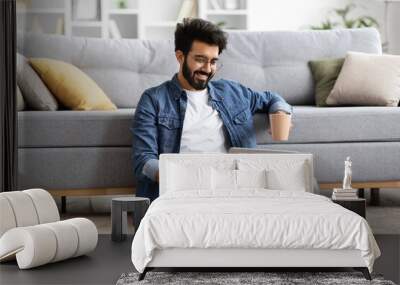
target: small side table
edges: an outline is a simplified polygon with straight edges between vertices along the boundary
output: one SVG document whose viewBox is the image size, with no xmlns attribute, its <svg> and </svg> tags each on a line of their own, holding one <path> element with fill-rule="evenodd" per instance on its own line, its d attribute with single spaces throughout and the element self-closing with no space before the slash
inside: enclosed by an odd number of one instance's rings
<svg viewBox="0 0 400 285">
<path fill-rule="evenodd" d="M 366 218 L 366 199 L 360 198 L 357 198 L 349 200 L 332 199 L 333 202 L 338 204 L 347 209 L 356 213 L 361 216 L 361 217 Z"/>
<path fill-rule="evenodd" d="M 112 229 L 112 241 L 122 241 L 126 239 L 127 225 L 127 212 L 132 212 L 133 216 L 133 220 L 134 226 L 136 231 L 139 226 L 141 220 L 144 216 L 150 204 L 150 200 L 147 198 L 131 196 L 129 197 L 123 197 L 113 198 L 111 207 Z"/>
</svg>

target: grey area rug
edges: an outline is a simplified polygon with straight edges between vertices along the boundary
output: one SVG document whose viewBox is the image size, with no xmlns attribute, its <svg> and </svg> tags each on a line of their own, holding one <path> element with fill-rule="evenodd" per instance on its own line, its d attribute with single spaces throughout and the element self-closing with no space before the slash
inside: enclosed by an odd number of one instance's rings
<svg viewBox="0 0 400 285">
<path fill-rule="evenodd" d="M 148 272 L 144 280 L 138 281 L 139 273 L 132 273 L 122 274 L 115 285 L 152 284 L 169 284 L 173 285 L 194 284 L 220 284 L 224 285 L 241 284 L 261 284 L 274 285 L 311 284 L 338 285 L 357 284 L 396 285 L 392 281 L 384 280 L 381 275 L 372 275 L 373 281 L 366 280 L 361 273 L 357 272 L 268 272 Z"/>
</svg>

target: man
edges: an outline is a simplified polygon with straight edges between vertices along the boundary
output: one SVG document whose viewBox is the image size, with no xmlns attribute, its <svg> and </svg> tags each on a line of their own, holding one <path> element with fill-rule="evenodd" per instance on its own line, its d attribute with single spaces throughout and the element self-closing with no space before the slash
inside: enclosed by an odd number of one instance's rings
<svg viewBox="0 0 400 285">
<path fill-rule="evenodd" d="M 227 41 L 226 35 L 215 25 L 207 21 L 199 19 L 185 19 L 182 23 L 177 25 L 175 33 L 175 54 L 180 66 L 179 71 L 171 80 L 145 91 L 138 104 L 134 117 L 133 128 L 133 149 L 134 171 L 138 181 L 136 192 L 137 196 L 147 197 L 152 200 L 158 197 L 158 158 L 160 153 L 204 152 L 226 152 L 231 147 L 256 147 L 256 142 L 252 116 L 257 110 L 267 113 L 284 112 L 290 114 L 293 109 L 278 95 L 269 91 L 263 92 L 256 92 L 247 88 L 236 82 L 224 80 L 210 81 L 217 71 L 219 66 L 218 57 L 226 47 Z"/>
</svg>

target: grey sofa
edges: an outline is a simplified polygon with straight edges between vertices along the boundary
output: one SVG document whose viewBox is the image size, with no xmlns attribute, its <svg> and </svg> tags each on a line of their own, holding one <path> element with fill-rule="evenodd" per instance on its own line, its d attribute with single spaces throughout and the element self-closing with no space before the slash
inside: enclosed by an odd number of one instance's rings
<svg viewBox="0 0 400 285">
<path fill-rule="evenodd" d="M 120 40 L 80 38 L 67 38 L 62 36 L 26 35 L 17 48 L 27 57 L 48 57 L 67 61 L 77 66 L 92 77 L 118 107 L 118 111 L 23 111 L 18 114 L 19 134 L 19 187 L 23 189 L 34 187 L 49 189 L 81 189 L 135 187 L 131 156 L 131 133 L 130 128 L 137 103 L 144 90 L 171 78 L 178 69 L 172 41 Z M 259 147 L 293 150 L 313 153 L 315 158 L 315 174 L 319 182 L 338 182 L 342 179 L 345 156 L 351 156 L 353 163 L 353 181 L 400 181 L 400 108 L 386 107 L 342 107 L 320 108 L 314 106 L 314 87 L 312 75 L 308 66 L 308 60 L 343 57 L 348 50 L 372 53 L 381 53 L 381 44 L 378 32 L 373 28 L 352 30 L 273 32 L 234 32 L 229 34 L 228 48 L 222 55 L 223 67 L 216 77 L 235 80 L 256 90 L 273 90 L 279 92 L 294 108 L 294 128 L 287 143 L 273 143 L 266 131 L 267 122 L 265 114 L 255 114 L 255 125 Z"/>
</svg>

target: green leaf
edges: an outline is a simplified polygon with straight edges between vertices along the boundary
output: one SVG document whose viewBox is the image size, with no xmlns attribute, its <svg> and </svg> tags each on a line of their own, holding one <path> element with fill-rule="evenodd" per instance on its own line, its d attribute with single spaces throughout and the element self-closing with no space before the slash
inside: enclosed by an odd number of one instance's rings
<svg viewBox="0 0 400 285">
<path fill-rule="evenodd" d="M 348 20 L 344 21 L 344 26 L 347 28 L 354 28 L 357 24 L 358 21 L 356 20 Z"/>
<path fill-rule="evenodd" d="M 363 16 L 356 18 L 349 18 L 349 14 L 352 10 L 356 8 L 355 4 L 352 3 L 347 5 L 341 9 L 332 9 L 341 20 L 341 24 L 332 22 L 329 18 L 321 23 L 321 25 L 317 26 L 311 26 L 311 29 L 318 30 L 323 30 L 332 29 L 337 26 L 341 26 L 345 28 L 350 28 L 373 27 L 379 27 L 378 23 L 373 17 L 369 16 Z"/>
<path fill-rule="evenodd" d="M 320 26 L 311 26 L 311 29 L 318 30 L 328 30 L 333 29 L 336 25 L 337 27 L 337 23 L 332 22 L 328 19 L 324 22 L 322 22 Z"/>
<path fill-rule="evenodd" d="M 357 26 L 358 28 L 365 27 L 379 27 L 379 24 L 373 17 L 369 16 L 362 16 L 357 19 Z"/>
</svg>

